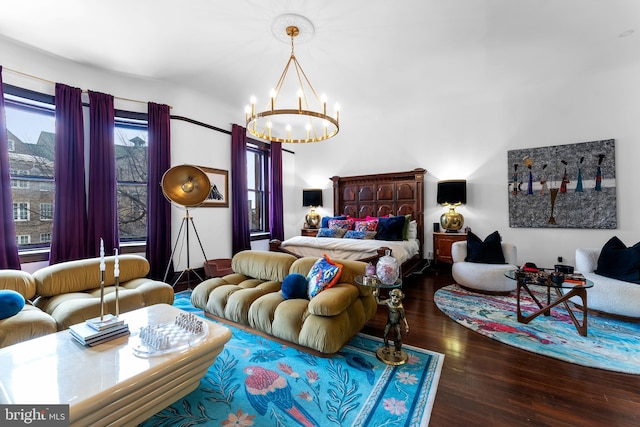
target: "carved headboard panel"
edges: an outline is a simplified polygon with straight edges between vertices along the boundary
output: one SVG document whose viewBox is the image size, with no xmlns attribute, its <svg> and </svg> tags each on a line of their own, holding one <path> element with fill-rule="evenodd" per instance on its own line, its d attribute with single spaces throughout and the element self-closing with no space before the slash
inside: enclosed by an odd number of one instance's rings
<svg viewBox="0 0 640 427">
<path fill-rule="evenodd" d="M 418 229 L 418 237 L 421 242 L 421 252 L 424 245 L 424 214 L 423 210 L 424 192 L 424 176 L 427 170 L 419 168 L 411 171 L 392 173 L 376 174 L 344 177 L 332 176 L 334 192 L 334 215 L 346 214 L 355 217 L 398 215 L 411 215 L 416 220 Z"/>
</svg>

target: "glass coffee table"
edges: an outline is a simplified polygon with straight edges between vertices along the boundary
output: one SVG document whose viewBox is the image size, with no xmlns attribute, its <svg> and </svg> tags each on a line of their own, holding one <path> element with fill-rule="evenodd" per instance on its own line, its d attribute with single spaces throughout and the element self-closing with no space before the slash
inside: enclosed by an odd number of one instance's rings
<svg viewBox="0 0 640 427">
<path fill-rule="evenodd" d="M 530 273 L 519 270 L 510 270 L 505 272 L 505 276 L 517 282 L 517 318 L 518 322 L 527 324 L 540 315 L 550 316 L 552 308 L 557 306 L 563 304 L 573 323 L 579 334 L 587 337 L 587 289 L 593 287 L 593 282 L 585 279 L 585 283 L 572 283 L 568 282 L 556 283 L 550 280 L 549 272 L 553 270 L 541 269 L 538 273 Z M 522 288 L 527 293 L 540 309 L 528 315 L 524 314 L 521 309 L 521 300 Z M 578 321 L 573 310 L 571 310 L 568 304 L 568 300 L 575 296 L 579 297 L 582 302 L 582 324 Z M 546 303 L 539 300 L 528 286 L 534 285 L 546 287 Z M 552 300 L 552 289 L 557 299 Z"/>
</svg>

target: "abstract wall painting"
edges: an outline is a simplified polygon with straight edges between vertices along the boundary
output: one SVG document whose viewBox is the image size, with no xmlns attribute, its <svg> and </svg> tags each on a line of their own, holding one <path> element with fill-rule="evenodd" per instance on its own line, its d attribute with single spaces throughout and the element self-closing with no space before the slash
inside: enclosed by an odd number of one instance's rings
<svg viewBox="0 0 640 427">
<path fill-rule="evenodd" d="M 508 182 L 509 216 L 510 228 L 570 228 L 593 229 L 617 229 L 616 177 L 615 172 L 615 139 L 508 151 Z"/>
</svg>

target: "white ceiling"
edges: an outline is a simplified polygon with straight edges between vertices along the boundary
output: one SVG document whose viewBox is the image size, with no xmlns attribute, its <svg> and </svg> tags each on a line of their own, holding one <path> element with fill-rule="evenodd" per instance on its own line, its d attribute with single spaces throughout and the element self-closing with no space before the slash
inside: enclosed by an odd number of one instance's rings
<svg viewBox="0 0 640 427">
<path fill-rule="evenodd" d="M 296 45 L 296 55 L 317 91 L 328 94 L 331 103 L 338 100 L 343 110 L 376 106 L 416 108 L 427 100 L 463 94 L 507 91 L 514 87 L 560 82 L 600 68 L 627 66 L 640 60 L 640 0 L 282 0 L 181 0 L 4 0 L 0 12 L 0 36 L 76 62 L 124 74 L 156 79 L 194 88 L 242 111 L 251 95 L 266 97 L 275 84 L 289 56 L 290 46 L 276 39 L 271 33 L 271 23 L 276 16 L 286 13 L 302 14 L 314 24 L 315 36 L 306 43 Z"/>
</svg>

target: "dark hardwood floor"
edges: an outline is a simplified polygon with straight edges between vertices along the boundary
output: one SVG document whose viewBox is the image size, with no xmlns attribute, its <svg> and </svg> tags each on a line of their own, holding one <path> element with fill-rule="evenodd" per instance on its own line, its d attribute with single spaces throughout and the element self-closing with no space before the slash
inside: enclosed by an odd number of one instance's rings
<svg viewBox="0 0 640 427">
<path fill-rule="evenodd" d="M 403 302 L 411 332 L 404 338 L 405 343 L 445 354 L 443 368 L 429 426 L 640 426 L 640 376 L 624 374 L 580 366 L 529 352 L 503 344 L 472 331 L 456 323 L 445 315 L 436 307 L 433 297 L 436 290 L 454 282 L 449 271 L 427 271 L 422 274 L 408 277 L 403 287 L 406 297 Z M 387 317 L 386 307 L 380 306 L 375 319 L 368 323 L 363 332 L 381 337 Z"/>
</svg>

